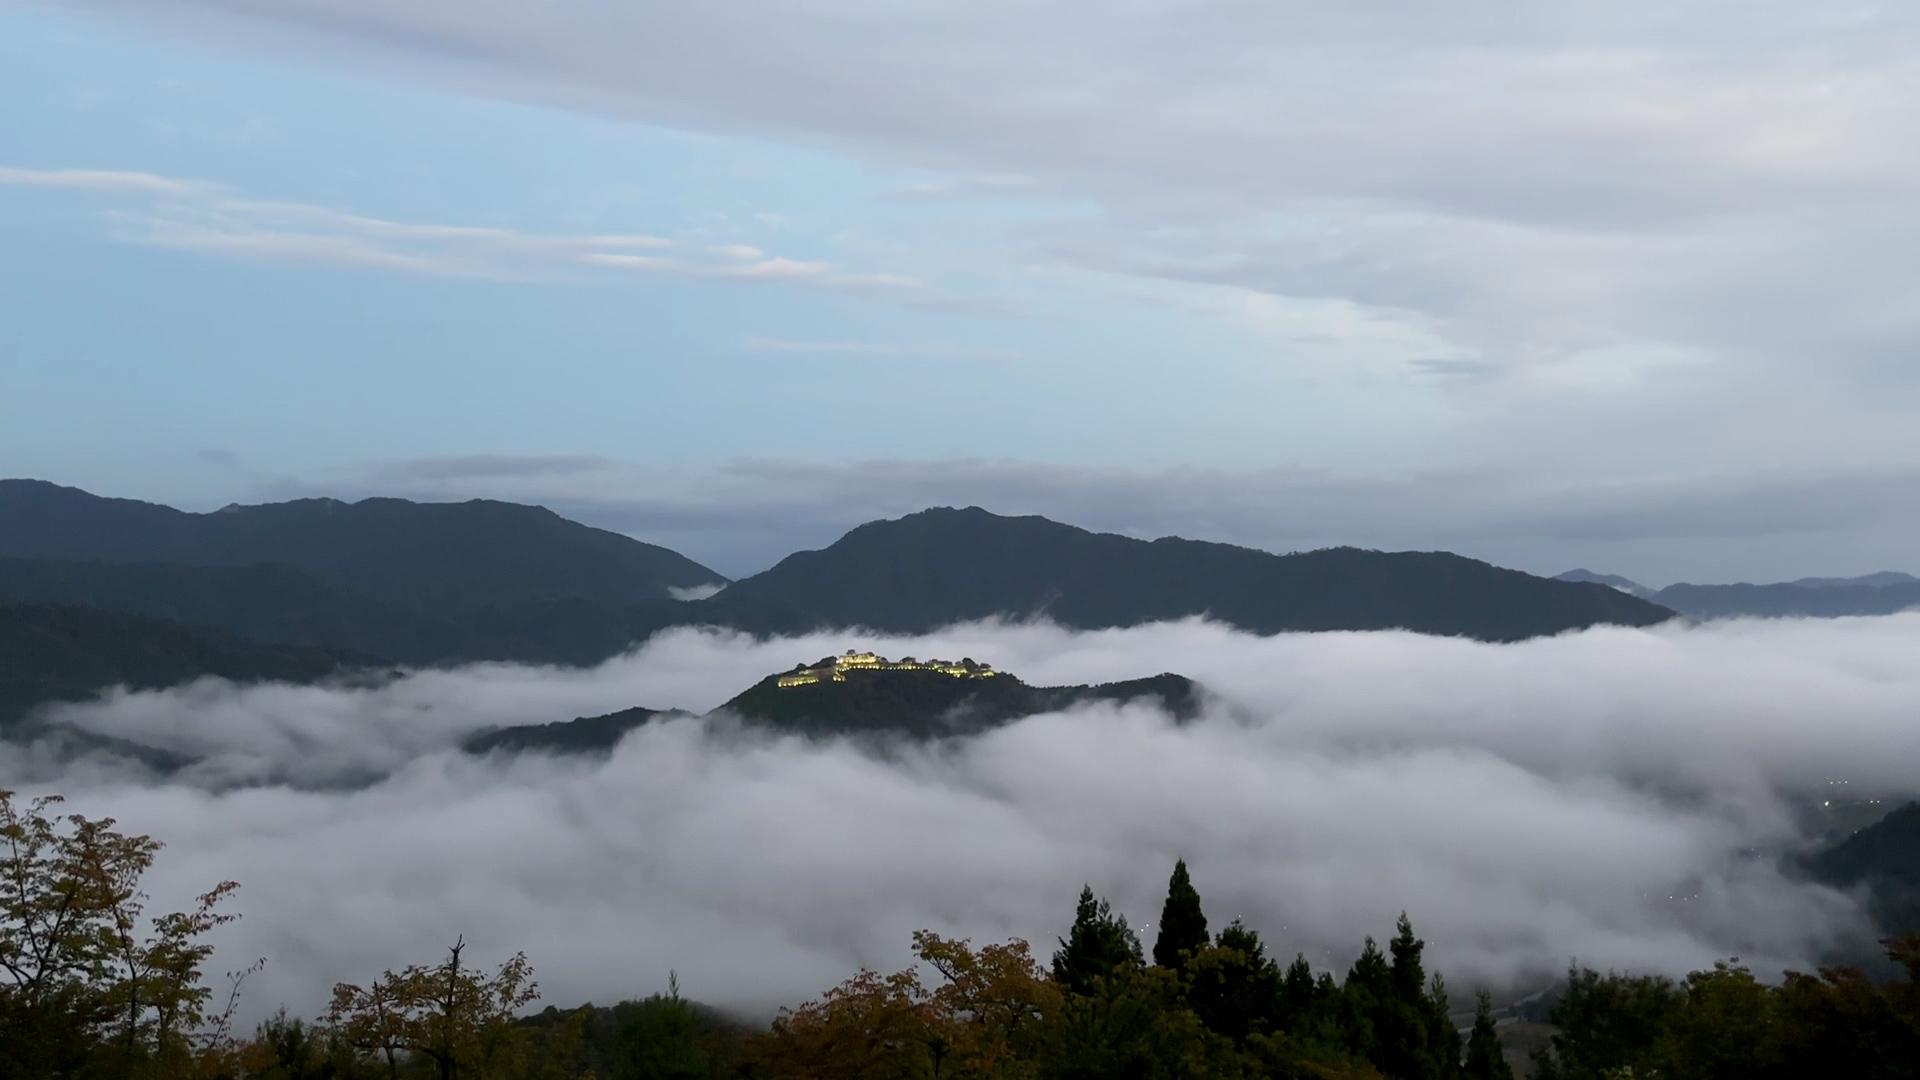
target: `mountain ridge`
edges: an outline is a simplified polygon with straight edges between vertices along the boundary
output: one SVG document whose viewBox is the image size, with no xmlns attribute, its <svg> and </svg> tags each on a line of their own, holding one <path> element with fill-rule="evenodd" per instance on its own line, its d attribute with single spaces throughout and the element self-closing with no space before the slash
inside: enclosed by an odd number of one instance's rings
<svg viewBox="0 0 1920 1080">
<path fill-rule="evenodd" d="M 1093 629 L 1205 615 L 1250 632 L 1397 629 L 1507 641 L 1610 622 L 1646 626 L 1672 617 L 1670 611 L 1602 586 L 1541 578 L 1444 552 L 1382 552 L 1346 547 L 1283 555 L 1232 545 L 1166 536 L 1149 542 L 1032 517 L 1001 517 L 978 507 L 940 507 L 856 527 L 827 548 L 790 555 L 768 571 L 736 581 L 701 606 L 717 623 L 762 632 L 802 632 L 826 626 L 861 626 L 884 632 L 925 632 L 942 625 L 1000 615 L 1049 617 L 1065 627 Z"/>
<path fill-rule="evenodd" d="M 234 634 L 263 646 L 314 647 L 420 666 L 494 660 L 586 666 L 603 661 L 672 626 L 714 626 L 767 636 L 854 627 L 909 634 L 983 618 L 1048 619 L 1068 628 L 1093 629 L 1204 616 L 1250 632 L 1397 629 L 1505 642 L 1605 623 L 1644 626 L 1672 617 L 1672 612 L 1601 585 L 1552 581 L 1444 552 L 1382 552 L 1340 547 L 1287 555 L 1174 536 L 1145 541 L 1047 520 L 946 507 L 860 525 L 823 549 L 794 553 L 768 570 L 733 583 L 670 550 L 569 521 L 543 508 L 485 501 L 435 504 L 392 499 L 308 499 L 192 514 L 155 504 L 105 498 L 39 481 L 0 481 L 0 598 L 123 612 Z M 679 600 L 675 591 L 727 585 L 705 599 Z"/>
<path fill-rule="evenodd" d="M 351 503 L 323 497 L 252 505 L 234 504 L 203 515 L 134 500 L 107 498 L 40 480 L 0 479 L 0 556 L 29 559 L 226 566 L 278 563 L 405 603 L 426 615 L 457 616 L 490 606 L 571 598 L 624 603 L 672 600 L 669 590 L 727 583 L 726 578 L 674 551 L 566 519 L 544 507 L 489 500 L 429 504 L 376 496 Z"/>
</svg>

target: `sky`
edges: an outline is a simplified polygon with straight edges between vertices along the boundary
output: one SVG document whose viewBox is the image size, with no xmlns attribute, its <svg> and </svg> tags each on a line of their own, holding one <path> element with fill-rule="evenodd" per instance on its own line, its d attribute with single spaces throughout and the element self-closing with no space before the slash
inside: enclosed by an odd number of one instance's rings
<svg viewBox="0 0 1920 1080">
<path fill-rule="evenodd" d="M 1917 570 L 1919 337 L 1919 16 L 1908 5 L 1667 2 L 1424 5 L 1399 2 L 807 2 L 620 5 L 577 0 L 0 1 L 0 470 L 193 509 L 311 495 L 522 499 L 671 547 L 738 577 L 871 518 L 960 503 L 1139 535 L 1219 539 L 1282 551 L 1336 544 L 1454 550 L 1540 573 L 1584 566 L 1657 584 Z"/>
<path fill-rule="evenodd" d="M 836 633 L 760 640 L 723 631 L 677 629 L 590 670 L 487 663 L 352 685 L 236 687 L 217 680 L 54 708 L 46 718 L 199 760 L 159 776 L 105 748 L 77 758 L 0 743 L 0 788 L 65 794 L 70 808 L 166 843 L 144 885 L 155 913 L 177 909 L 219 880 L 240 882 L 208 970 L 229 971 L 266 957 L 244 993 L 246 1024 L 278 1008 L 313 1017 L 336 981 L 364 982 L 388 966 L 431 961 L 459 934 L 489 966 L 524 949 L 548 1003 L 565 1008 L 665 991 L 670 971 L 690 997 L 760 1016 L 818 995 L 862 966 L 899 970 L 917 928 L 985 943 L 1019 936 L 1046 962 L 1085 882 L 1151 937 L 1174 860 L 1187 860 L 1214 929 L 1240 917 L 1279 955 L 1343 975 L 1368 934 L 1383 941 L 1404 909 L 1459 1001 L 1481 986 L 1512 995 L 1548 986 L 1568 965 L 1677 975 L 1736 956 L 1763 979 L 1876 950 L 1857 897 L 1800 880 L 1781 865 L 1837 823 L 1823 803 L 1910 799 L 1920 773 L 1919 615 L 1603 628 L 1503 645 L 1390 631 L 1254 636 L 1196 619 L 1087 633 L 1042 624 L 953 626 L 920 638 Z M 1146 702 L 1034 716 L 981 735 L 891 747 L 786 737 L 687 716 L 636 728 L 608 756 L 462 755 L 459 739 L 491 725 L 547 722 L 634 706 L 710 711 L 770 672 L 850 646 L 904 655 L 979 657 L 1036 685 L 1071 685 L 1182 671 L 1205 690 L 1201 715 L 1182 726 Z"/>
</svg>

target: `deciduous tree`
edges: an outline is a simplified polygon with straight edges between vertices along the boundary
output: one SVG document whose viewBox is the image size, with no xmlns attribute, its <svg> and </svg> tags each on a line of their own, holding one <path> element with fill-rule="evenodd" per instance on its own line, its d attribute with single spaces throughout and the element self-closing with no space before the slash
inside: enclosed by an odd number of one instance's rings
<svg viewBox="0 0 1920 1080">
<path fill-rule="evenodd" d="M 354 1046 L 386 1063 L 389 1076 L 398 1076 L 402 1063 L 415 1058 L 430 1060 L 441 1080 L 475 1080 L 506 1075 L 520 1061 L 520 1034 L 513 1025 L 516 1012 L 539 997 L 526 956 L 517 953 L 490 975 L 463 964 L 464 939 L 450 947 L 447 960 L 436 966 L 411 965 L 398 972 L 389 970 L 367 988 L 345 983 L 336 985 L 326 1021 Z"/>
<path fill-rule="evenodd" d="M 124 1077 L 185 1075 L 198 1065 L 211 990 L 201 982 L 201 967 L 211 952 L 206 933 L 236 917 L 217 908 L 238 886 L 225 881 L 199 897 L 191 910 L 147 918 L 140 882 L 163 845 L 147 836 L 120 833 L 113 819 L 56 813 L 59 797 L 44 797 L 20 807 L 11 792 L 0 791 L 0 1057 L 10 1061 L 13 1077 L 85 1075 L 90 1069 Z"/>
</svg>

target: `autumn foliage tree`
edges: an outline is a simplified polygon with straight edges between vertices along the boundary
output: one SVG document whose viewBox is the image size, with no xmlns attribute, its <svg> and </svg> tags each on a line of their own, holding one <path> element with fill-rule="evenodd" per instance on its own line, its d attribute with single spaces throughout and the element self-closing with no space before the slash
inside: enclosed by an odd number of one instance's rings
<svg viewBox="0 0 1920 1080">
<path fill-rule="evenodd" d="M 118 832 L 113 819 L 58 813 L 59 797 L 44 797 L 19 806 L 11 792 L 0 791 L 0 1059 L 7 1060 L 9 1078 L 189 1076 L 200 1067 L 219 1031 L 207 1031 L 212 990 L 201 981 L 201 968 L 211 952 L 206 933 L 236 917 L 217 909 L 238 886 L 224 881 L 199 897 L 190 910 L 147 918 L 140 883 L 162 845 L 149 837 Z"/>
<path fill-rule="evenodd" d="M 781 1014 L 768 1032 L 754 1040 L 744 1058 L 754 1075 L 780 1080 L 892 1080 L 896 1078 L 1017 1078 L 1037 1075 L 1035 1060 L 1044 1021 L 1059 1007 L 1059 990 L 1032 958 L 1026 941 L 976 948 L 923 930 L 914 935 L 914 954 L 941 977 L 940 983 L 929 990 L 915 968 L 884 976 L 866 969 L 817 1000 Z"/>
<path fill-rule="evenodd" d="M 522 1060 L 522 1038 L 514 1023 L 518 1011 L 539 997 L 525 954 L 515 954 L 490 975 L 464 964 L 464 939 L 455 942 L 444 962 L 434 966 L 411 965 L 397 972 L 389 970 L 367 987 L 343 983 L 336 986 L 326 1020 L 345 1042 L 384 1063 L 390 1076 L 399 1077 L 402 1064 L 422 1059 L 430 1061 L 439 1080 L 487 1080 L 514 1075 Z"/>
</svg>

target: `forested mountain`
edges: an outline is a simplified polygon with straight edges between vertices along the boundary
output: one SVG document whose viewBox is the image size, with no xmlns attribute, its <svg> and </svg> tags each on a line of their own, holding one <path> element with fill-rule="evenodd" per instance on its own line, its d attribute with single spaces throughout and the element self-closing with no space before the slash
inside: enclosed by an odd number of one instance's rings
<svg viewBox="0 0 1920 1080">
<path fill-rule="evenodd" d="M 352 503 L 331 499 L 306 499 L 195 514 L 149 503 L 101 497 L 40 481 L 0 479 L 0 556 L 75 561 L 169 563 L 209 566 L 285 565 L 428 615 L 459 617 L 490 609 L 576 598 L 612 606 L 670 599 L 669 589 L 724 584 L 725 578 L 671 550 L 564 519 L 545 508 L 485 500 L 456 503 L 421 503 L 379 497 Z"/>
<path fill-rule="evenodd" d="M 865 626 L 889 632 L 921 632 L 962 620 L 1002 615 L 1016 618 L 1044 616 L 1071 627 L 1101 628 L 1204 614 L 1255 633 L 1393 628 L 1505 641 L 1605 623 L 1648 625 L 1671 618 L 1672 612 L 1604 586 L 1541 578 L 1444 552 L 1380 552 L 1343 547 L 1283 556 L 1231 545 L 1171 538 L 1146 541 L 1089 531 L 1038 517 L 1002 517 L 978 508 L 939 508 L 858 527 L 826 549 L 796 553 L 762 574 L 740 580 L 700 606 L 711 620 L 760 632 L 802 631 L 824 626 Z"/>
<path fill-rule="evenodd" d="M 379 658 L 343 650 L 258 643 L 217 630 L 136 615 L 72 606 L 0 602 L 0 730 L 21 720 L 34 705 L 48 701 L 83 700 L 111 685 L 147 689 L 178 685 L 209 674 L 241 682 L 261 681 L 310 682 L 349 670 L 381 665 Z"/>
<path fill-rule="evenodd" d="M 1649 589 L 1624 577 L 1578 569 L 1558 575 L 1558 580 L 1600 583 L 1649 600 L 1680 613 L 1699 619 L 1739 617 L 1832 617 L 1890 614 L 1920 605 L 1920 580 L 1902 572 L 1884 571 L 1852 578 L 1807 577 L 1784 583 L 1705 585 L 1678 583 L 1659 590 Z"/>
</svg>

